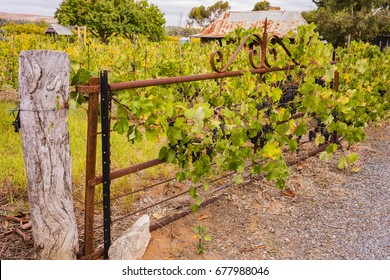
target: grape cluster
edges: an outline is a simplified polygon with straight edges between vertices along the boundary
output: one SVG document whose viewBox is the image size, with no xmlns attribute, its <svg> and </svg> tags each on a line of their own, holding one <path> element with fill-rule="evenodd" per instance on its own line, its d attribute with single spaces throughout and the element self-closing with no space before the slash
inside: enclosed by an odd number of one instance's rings
<svg viewBox="0 0 390 280">
<path fill-rule="evenodd" d="M 333 111 L 332 114 L 333 117 L 335 121 L 339 120 L 339 113 L 337 111 Z"/>
<path fill-rule="evenodd" d="M 280 98 L 278 107 L 281 108 L 289 108 L 290 112 L 294 115 L 297 111 L 297 107 L 292 103 L 298 94 L 298 84 L 294 83 L 289 83 L 282 86 L 281 87 L 281 88 L 283 92 L 281 98 Z"/>
<path fill-rule="evenodd" d="M 316 77 L 315 79 L 315 83 L 323 87 L 325 87 L 325 81 L 323 79 Z"/>
<path fill-rule="evenodd" d="M 326 141 L 329 141 L 331 134 L 327 131 L 326 126 L 327 125 L 323 124 L 321 119 L 316 117 L 317 125 L 314 130 L 315 133 L 321 133 L 324 137 Z"/>
<path fill-rule="evenodd" d="M 311 141 L 315 139 L 317 135 L 317 132 L 314 130 L 310 130 L 309 133 L 309 141 Z"/>
<path fill-rule="evenodd" d="M 264 109 L 268 107 L 268 102 L 264 101 L 261 103 L 257 103 L 256 105 L 256 109 L 259 110 L 259 111 Z"/>
<path fill-rule="evenodd" d="M 170 148 L 175 151 L 176 155 L 179 151 L 179 149 L 181 150 L 184 148 L 184 150 L 187 150 L 189 144 L 194 143 L 201 143 L 201 140 L 197 138 L 195 138 L 190 141 L 185 143 L 184 144 L 182 140 L 178 140 L 178 142 L 177 143 L 173 145 L 169 145 Z M 194 162 L 199 159 L 202 155 L 203 154 L 202 151 L 199 151 L 195 152 L 193 150 L 191 154 L 192 162 Z M 180 149 L 180 147 L 184 147 L 183 148 Z M 207 154 L 207 151 L 206 152 Z"/>
<path fill-rule="evenodd" d="M 184 87 L 179 87 L 178 92 L 182 97 L 183 98 L 183 102 L 186 101 L 190 101 L 190 102 L 195 100 L 200 95 L 201 91 L 199 88 L 195 89 L 195 91 L 192 95 L 189 89 L 185 90 Z"/>
<path fill-rule="evenodd" d="M 283 88 L 283 93 L 279 101 L 279 107 L 287 108 L 290 102 L 292 102 L 295 98 L 298 92 L 298 86 L 295 84 L 293 84 Z"/>
<path fill-rule="evenodd" d="M 255 135 L 257 136 L 251 137 L 249 138 L 252 144 L 256 146 L 254 147 L 258 147 L 263 148 L 267 141 L 266 135 L 269 133 L 272 133 L 274 130 L 272 126 L 273 125 L 267 124 L 262 127 L 262 129 Z"/>
<path fill-rule="evenodd" d="M 320 78 L 316 77 L 318 78 L 315 78 L 315 84 L 320 85 L 322 87 L 326 87 L 326 84 L 324 80 Z M 334 83 L 333 80 L 329 83 L 329 88 L 333 88 Z"/>
</svg>

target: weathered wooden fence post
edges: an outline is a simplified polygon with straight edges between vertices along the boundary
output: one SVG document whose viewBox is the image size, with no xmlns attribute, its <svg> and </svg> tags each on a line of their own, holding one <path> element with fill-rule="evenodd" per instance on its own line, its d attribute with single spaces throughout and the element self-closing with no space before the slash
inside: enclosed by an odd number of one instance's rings
<svg viewBox="0 0 390 280">
<path fill-rule="evenodd" d="M 73 196 L 71 170 L 71 161 L 67 119 L 68 115 L 69 83 L 70 62 L 67 53 L 52 51 L 23 51 L 19 57 L 19 81 L 20 103 L 20 114 L 25 166 L 27 174 L 28 190 L 35 250 L 35 259 L 75 259 L 78 249 L 78 234 L 73 205 Z"/>
</svg>

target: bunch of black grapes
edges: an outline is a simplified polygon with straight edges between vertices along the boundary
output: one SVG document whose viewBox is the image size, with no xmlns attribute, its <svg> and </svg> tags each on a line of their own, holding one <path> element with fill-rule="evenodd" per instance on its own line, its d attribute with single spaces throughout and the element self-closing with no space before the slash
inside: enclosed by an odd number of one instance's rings
<svg viewBox="0 0 390 280">
<path fill-rule="evenodd" d="M 326 87 L 326 84 L 324 80 L 320 78 L 316 77 L 318 78 L 315 78 L 315 83 L 321 86 L 322 87 Z M 333 84 L 333 79 L 329 84 L 329 88 L 333 88 L 334 82 Z"/>
<path fill-rule="evenodd" d="M 294 100 L 298 92 L 298 85 L 296 84 L 288 84 L 290 85 L 285 85 L 282 89 L 283 92 L 281 97 L 279 101 L 279 107 L 287 108 L 291 101 L 292 102 Z"/>
<path fill-rule="evenodd" d="M 187 149 L 189 144 L 198 143 L 202 142 L 200 140 L 200 139 L 195 138 L 183 144 L 183 141 L 179 139 L 177 143 L 173 145 L 169 145 L 170 148 L 174 150 L 176 154 L 180 151 L 186 150 Z M 196 152 L 192 151 L 191 153 L 191 157 L 193 163 L 194 162 L 200 158 L 203 154 L 204 153 L 200 150 Z M 213 150 L 209 150 L 209 146 L 206 150 L 207 155 L 211 155 L 212 151 Z M 183 148 L 180 148 L 181 147 Z"/>
<path fill-rule="evenodd" d="M 316 138 L 318 132 L 324 136 L 325 140 L 325 141 L 329 141 L 331 135 L 326 128 L 326 126 L 322 121 L 320 118 L 315 118 L 317 123 L 316 128 L 315 126 L 314 130 L 309 131 L 309 140 L 311 141 Z"/>
<path fill-rule="evenodd" d="M 292 103 L 298 94 L 299 94 L 298 89 L 298 84 L 294 83 L 287 83 L 289 84 L 284 84 L 281 88 L 283 92 L 279 101 L 279 103 L 278 107 L 281 108 L 289 108 L 291 113 L 295 114 L 297 110 L 296 104 Z"/>
<path fill-rule="evenodd" d="M 384 95 L 388 92 L 385 90 L 382 89 L 378 90 L 378 92 L 383 99 Z"/>
<path fill-rule="evenodd" d="M 253 137 L 251 137 L 249 138 L 252 144 L 256 147 L 258 147 L 263 148 L 264 146 L 267 142 L 267 134 L 271 133 L 275 130 L 274 129 L 271 124 L 267 124 L 262 127 L 262 129 Z"/>
<path fill-rule="evenodd" d="M 257 103 L 256 105 L 256 109 L 260 111 L 266 109 L 265 114 L 266 117 L 270 117 L 270 116 L 272 112 L 272 103 L 269 101 L 263 100 L 262 103 Z"/>
</svg>

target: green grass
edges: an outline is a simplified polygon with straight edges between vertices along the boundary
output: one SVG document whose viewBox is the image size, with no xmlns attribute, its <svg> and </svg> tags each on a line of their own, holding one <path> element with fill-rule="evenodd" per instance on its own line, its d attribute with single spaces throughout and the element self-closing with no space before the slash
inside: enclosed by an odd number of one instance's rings
<svg viewBox="0 0 390 280">
<path fill-rule="evenodd" d="M 14 119 L 9 110 L 16 107 L 16 104 L 11 102 L 0 102 L 0 127 L 2 134 L 0 141 L 0 150 L 1 154 L 0 163 L 0 194 L 3 196 L 8 196 L 8 202 L 16 202 L 19 200 L 27 201 L 27 183 L 24 163 L 21 137 L 21 133 L 14 133 L 12 123 Z M 87 111 L 83 108 L 79 108 L 74 110 L 70 110 L 68 120 L 72 162 L 72 172 L 76 205 L 81 207 L 84 202 L 84 195 L 86 156 L 87 118 Z M 160 147 L 157 144 L 145 141 L 133 144 L 129 143 L 124 135 L 120 135 L 116 133 L 111 133 L 111 154 L 112 170 L 126 167 L 152 159 L 157 158 Z M 113 180 L 111 190 L 112 196 L 117 195 L 147 184 L 151 181 L 156 180 L 164 179 L 176 173 L 173 165 L 163 164 L 162 165 L 142 171 L 137 174 L 129 175 L 119 179 Z M 98 136 L 97 161 L 97 176 L 101 175 L 101 140 Z M 101 200 L 101 186 L 97 186 L 96 191 L 96 199 Z M 122 201 L 126 203 L 131 203 L 132 198 L 126 198 Z"/>
<path fill-rule="evenodd" d="M 1 133 L 0 142 L 0 175 L 1 173 L 0 182 L 0 191 L 1 195 L 9 195 L 9 202 L 13 202 L 16 199 L 26 197 L 27 193 L 26 184 L 27 184 L 26 175 L 23 157 L 21 134 L 14 132 L 12 124 L 15 118 L 11 115 L 9 110 L 17 106 L 11 102 L 0 102 L 0 129 Z"/>
</svg>

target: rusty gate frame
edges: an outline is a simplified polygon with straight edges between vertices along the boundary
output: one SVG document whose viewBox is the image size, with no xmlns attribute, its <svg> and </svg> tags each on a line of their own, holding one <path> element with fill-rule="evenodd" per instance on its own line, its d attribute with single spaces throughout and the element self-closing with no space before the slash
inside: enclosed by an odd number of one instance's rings
<svg viewBox="0 0 390 280">
<path fill-rule="evenodd" d="M 164 163 L 166 160 L 156 159 L 113 171 L 110 170 L 110 101 L 109 94 L 115 91 L 190 82 L 241 76 L 248 72 L 259 75 L 274 72 L 291 70 L 298 67 L 305 68 L 305 66 L 299 65 L 291 56 L 291 54 L 280 38 L 276 36 L 268 37 L 266 28 L 264 28 L 263 36 L 252 34 L 246 36 L 227 63 L 223 66 L 223 53 L 219 51 L 212 52 L 210 56 L 210 64 L 214 72 L 212 73 L 144 80 L 122 82 L 108 84 L 108 72 L 103 70 L 100 74 L 100 78 L 94 77 L 90 79 L 89 85 L 81 85 L 76 87 L 76 91 L 82 94 L 89 95 L 88 104 L 88 119 L 86 164 L 85 197 L 84 249 L 82 258 L 87 259 L 97 258 L 103 254 L 107 258 L 111 240 L 110 231 L 111 224 L 110 207 L 110 184 L 111 180 L 118 178 Z M 94 251 L 94 206 L 95 186 L 103 183 L 103 202 L 104 248 L 103 250 Z M 239 70 L 227 71 L 241 50 L 245 49 L 247 43 L 252 37 L 256 40 L 260 48 L 259 54 L 253 49 L 249 49 L 249 61 L 252 69 L 248 70 Z M 277 56 L 276 49 L 272 48 L 268 49 L 268 44 L 271 40 L 271 44 L 279 44 L 290 58 L 293 63 L 282 67 L 272 67 L 267 58 L 267 53 L 274 56 L 275 60 Z M 102 176 L 96 176 L 96 161 L 99 109 L 99 93 L 101 98 L 102 148 L 102 164 L 103 172 Z M 338 92 L 338 72 L 336 71 L 333 84 L 333 89 Z M 315 151 L 308 154 L 312 156 L 326 149 L 325 144 Z M 260 57 L 260 64 L 256 65 L 253 58 L 257 55 Z M 222 64 L 221 68 L 217 67 L 216 63 Z M 291 165 L 296 163 L 295 161 L 288 164 Z M 333 58 L 332 64 L 336 63 Z"/>
</svg>

